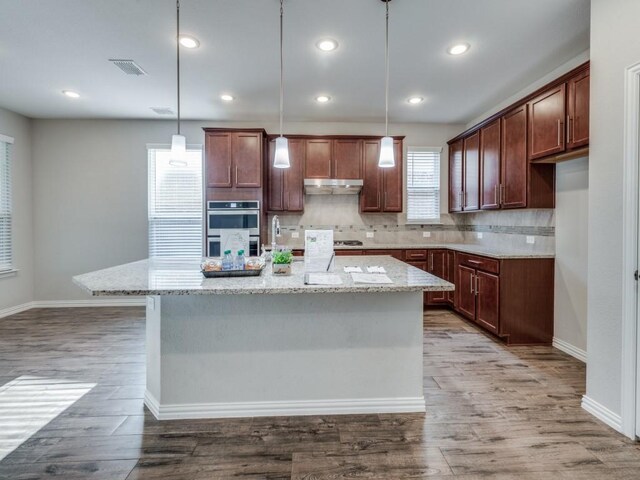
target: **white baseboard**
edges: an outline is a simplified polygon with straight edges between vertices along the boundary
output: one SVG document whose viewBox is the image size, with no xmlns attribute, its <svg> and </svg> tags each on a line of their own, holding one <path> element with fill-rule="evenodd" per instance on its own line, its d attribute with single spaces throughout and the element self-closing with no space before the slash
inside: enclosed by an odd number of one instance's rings
<svg viewBox="0 0 640 480">
<path fill-rule="evenodd" d="M 247 417 L 278 416 L 327 415 L 382 413 L 403 413 L 422 412 L 426 410 L 424 397 L 395 398 L 349 399 L 309 401 L 282 401 L 191 404 L 161 405 L 150 392 L 146 391 L 144 398 L 145 404 L 154 416 L 159 420 Z"/>
<path fill-rule="evenodd" d="M 86 307 L 115 307 L 146 306 L 146 299 L 143 297 L 137 297 L 128 299 L 111 299 L 107 298 L 79 300 L 36 301 L 28 302 L 17 306 L 0 309 L 0 318 L 2 318 L 29 310 L 35 308 L 63 308 Z"/>
<path fill-rule="evenodd" d="M 582 398 L 582 402 L 581 404 L 582 408 L 618 432 L 622 433 L 622 420 L 621 416 L 613 412 L 599 403 L 590 398 L 585 395 Z"/>
<path fill-rule="evenodd" d="M 587 363 L 587 352 L 584 350 L 578 348 L 569 343 L 555 337 L 553 339 L 552 346 L 583 362 L 583 363 Z"/>
</svg>

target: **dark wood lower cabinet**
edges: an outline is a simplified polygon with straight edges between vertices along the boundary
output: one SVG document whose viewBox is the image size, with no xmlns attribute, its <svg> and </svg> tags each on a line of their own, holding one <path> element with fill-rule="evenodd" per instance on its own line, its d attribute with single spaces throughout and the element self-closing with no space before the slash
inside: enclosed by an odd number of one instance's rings
<svg viewBox="0 0 640 480">
<path fill-rule="evenodd" d="M 476 312 L 475 321 L 483 327 L 495 334 L 498 334 L 499 318 L 499 283 L 500 285 L 499 276 L 481 271 L 476 271 L 474 288 L 476 296 Z"/>
<path fill-rule="evenodd" d="M 458 291 L 458 300 L 457 305 L 458 311 L 471 320 L 475 320 L 476 310 L 476 301 L 474 287 L 474 278 L 476 270 L 459 264 L 458 269 L 456 288 Z"/>
<path fill-rule="evenodd" d="M 436 250 L 429 250 L 426 271 L 438 277 L 449 281 L 453 281 L 449 275 L 448 260 L 448 251 L 443 249 L 438 249 Z M 447 304 L 449 301 L 449 292 L 443 291 L 435 291 L 426 294 L 426 305 L 436 305 Z"/>
</svg>

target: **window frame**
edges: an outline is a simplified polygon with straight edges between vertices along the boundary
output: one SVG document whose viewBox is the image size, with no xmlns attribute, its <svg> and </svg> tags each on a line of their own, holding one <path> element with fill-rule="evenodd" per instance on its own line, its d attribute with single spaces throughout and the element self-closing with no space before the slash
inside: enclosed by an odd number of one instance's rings
<svg viewBox="0 0 640 480">
<path fill-rule="evenodd" d="M 7 155 L 0 159 L 2 163 L 6 158 L 7 164 L 5 168 L 0 164 L 0 169 L 6 168 L 6 173 L 8 177 L 8 189 L 7 196 L 9 227 L 9 244 L 8 248 L 9 258 L 9 262 L 8 267 L 0 270 L 0 278 L 4 278 L 16 275 L 19 271 L 16 267 L 15 262 L 14 239 L 14 230 L 13 187 L 12 160 L 12 146 L 15 142 L 15 138 L 0 133 L 0 142 L 6 144 L 7 151 Z"/>
<path fill-rule="evenodd" d="M 148 233 L 147 237 L 148 253 L 149 258 L 152 258 L 152 230 L 151 225 L 154 218 L 162 218 L 162 216 L 157 216 L 152 217 L 151 206 L 151 184 L 152 178 L 155 179 L 157 168 L 152 177 L 151 166 L 151 155 L 157 155 L 158 150 L 165 153 L 171 151 L 171 145 L 167 144 L 147 144 L 147 182 L 148 188 L 147 195 L 148 199 L 147 210 L 147 217 Z M 186 147 L 187 152 L 196 152 L 200 154 L 200 196 L 199 200 L 200 212 L 198 217 L 201 233 L 199 240 L 200 249 L 197 256 L 202 256 L 204 245 L 204 217 L 205 219 L 204 198 L 205 187 L 204 180 L 204 153 L 202 144 L 188 144 Z M 189 256 L 161 256 L 154 256 L 154 258 L 186 258 Z M 172 218 L 180 220 L 179 217 L 166 216 L 167 219 Z M 157 165 L 157 157 L 154 157 L 154 165 Z M 174 168 L 182 168 L 179 165 Z"/>
<path fill-rule="evenodd" d="M 443 147 L 415 146 L 407 146 L 406 149 L 405 161 L 406 169 L 405 182 L 406 210 L 404 216 L 405 224 L 410 225 L 442 225 L 442 157 Z M 437 218 L 431 218 L 409 219 L 409 209 L 410 197 L 409 192 L 410 188 L 409 183 L 409 173 L 411 152 L 429 152 L 438 154 L 438 190 L 437 194 L 438 210 L 438 214 Z"/>
</svg>

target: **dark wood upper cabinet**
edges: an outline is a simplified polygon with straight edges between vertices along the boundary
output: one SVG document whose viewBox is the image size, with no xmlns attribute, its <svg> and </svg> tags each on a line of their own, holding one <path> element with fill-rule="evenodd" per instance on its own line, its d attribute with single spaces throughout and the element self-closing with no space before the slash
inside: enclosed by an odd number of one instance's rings
<svg viewBox="0 0 640 480">
<path fill-rule="evenodd" d="M 380 187 L 382 182 L 382 169 L 378 167 L 378 163 L 380 148 L 380 140 L 365 140 L 363 144 L 363 186 L 360 195 L 360 212 L 380 212 L 382 208 Z"/>
<path fill-rule="evenodd" d="M 260 188 L 262 183 L 263 134 L 255 133 L 234 132 L 232 135 L 232 154 L 234 174 L 234 186 L 244 188 Z"/>
<path fill-rule="evenodd" d="M 462 138 L 449 145 L 449 212 L 457 212 L 462 211 L 463 203 L 462 199 L 463 193 L 463 144 L 464 140 Z"/>
<path fill-rule="evenodd" d="M 499 193 L 502 208 L 525 208 L 527 204 L 528 161 L 527 156 L 527 104 L 520 106 L 505 114 L 501 119 L 502 125 L 502 162 L 501 189 Z"/>
<path fill-rule="evenodd" d="M 232 187 L 232 132 L 216 132 L 214 133 L 207 133 L 205 137 L 206 176 L 207 187 L 214 188 L 227 188 Z"/>
<path fill-rule="evenodd" d="M 500 119 L 497 119 L 490 124 L 480 130 L 480 208 L 485 210 L 490 209 L 496 209 L 500 208 L 500 189 L 501 177 L 500 173 L 501 161 L 501 126 Z"/>
<path fill-rule="evenodd" d="M 305 174 L 305 178 L 328 179 L 332 177 L 332 145 L 333 143 L 331 139 L 306 139 Z"/>
<path fill-rule="evenodd" d="M 479 161 L 480 147 L 480 132 L 476 131 L 464 139 L 464 161 L 463 204 L 463 210 L 467 211 L 479 209 L 480 178 L 480 165 Z"/>
<path fill-rule="evenodd" d="M 205 162 L 206 184 L 208 188 L 217 189 L 261 189 L 263 179 L 264 144 L 265 134 L 263 130 L 249 130 L 245 131 L 232 129 L 228 130 L 205 128 Z M 251 198 L 256 198 L 256 193 L 244 192 Z M 238 199 L 245 198 L 242 193 L 238 193 Z M 220 193 L 228 198 L 229 194 Z"/>
<path fill-rule="evenodd" d="M 269 178 L 267 196 L 268 201 L 267 208 L 269 211 L 280 212 L 302 212 L 304 208 L 303 174 L 305 153 L 305 141 L 301 139 L 289 139 L 289 149 L 290 167 L 286 169 L 272 167 L 275 154 L 275 139 L 269 140 Z"/>
<path fill-rule="evenodd" d="M 566 87 L 564 83 L 552 88 L 528 102 L 528 129 L 529 151 L 529 160 L 532 160 L 563 152 L 565 151 L 565 97 Z"/>
<path fill-rule="evenodd" d="M 387 168 L 381 169 L 383 174 L 382 193 L 382 212 L 402 212 L 403 206 L 403 161 L 402 142 L 398 140 L 394 140 L 394 150 L 395 166 L 391 168 Z"/>
<path fill-rule="evenodd" d="M 362 153 L 363 141 L 358 139 L 335 139 L 333 146 L 333 178 L 342 179 L 362 179 Z"/>
<path fill-rule="evenodd" d="M 588 145 L 589 141 L 589 122 L 590 72 L 588 69 L 583 72 L 570 79 L 567 83 L 568 87 L 567 110 L 567 148 L 572 149 L 582 147 Z"/>
</svg>

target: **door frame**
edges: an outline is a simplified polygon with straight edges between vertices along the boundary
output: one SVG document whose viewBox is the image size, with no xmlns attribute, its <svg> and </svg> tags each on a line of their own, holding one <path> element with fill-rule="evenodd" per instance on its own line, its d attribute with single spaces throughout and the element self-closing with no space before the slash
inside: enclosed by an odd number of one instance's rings
<svg viewBox="0 0 640 480">
<path fill-rule="evenodd" d="M 640 160 L 640 62 L 627 68 L 625 75 L 625 97 L 624 139 L 623 230 L 623 285 L 622 296 L 623 304 L 622 333 L 622 390 L 621 421 L 622 433 L 633 440 L 640 435 L 640 351 L 640 314 L 638 292 L 639 283 L 634 279 L 634 272 L 639 268 L 640 236 L 638 215 L 640 211 L 640 169 L 638 164 Z"/>
</svg>

